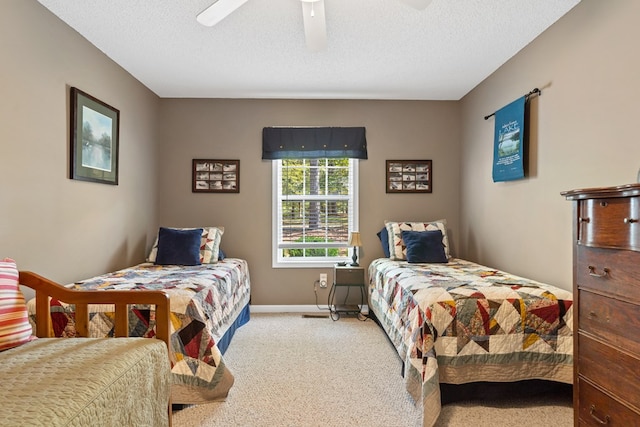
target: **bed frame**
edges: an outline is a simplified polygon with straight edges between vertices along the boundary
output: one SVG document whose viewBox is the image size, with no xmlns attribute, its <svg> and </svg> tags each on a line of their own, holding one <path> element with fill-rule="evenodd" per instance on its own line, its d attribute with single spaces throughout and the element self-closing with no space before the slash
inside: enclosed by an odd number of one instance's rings
<svg viewBox="0 0 640 427">
<path fill-rule="evenodd" d="M 169 349 L 169 296 L 163 291 L 82 291 L 68 288 L 32 272 L 22 270 L 19 274 L 19 283 L 35 290 L 36 304 L 36 336 L 41 338 L 54 337 L 49 302 L 50 297 L 71 304 L 75 304 L 75 315 L 76 329 L 79 336 L 88 337 L 89 312 L 88 308 L 89 304 L 113 304 L 115 308 L 115 337 L 128 337 L 128 306 L 132 304 L 147 304 L 156 306 L 156 338 L 164 341 Z"/>
</svg>

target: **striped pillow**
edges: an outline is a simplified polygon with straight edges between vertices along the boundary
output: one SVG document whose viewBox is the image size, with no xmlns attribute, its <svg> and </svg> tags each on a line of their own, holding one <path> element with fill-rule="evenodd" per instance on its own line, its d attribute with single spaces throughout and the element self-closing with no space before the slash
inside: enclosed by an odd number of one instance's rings
<svg viewBox="0 0 640 427">
<path fill-rule="evenodd" d="M 0 351 L 9 349 L 20 345 L 32 340 L 32 328 L 28 320 L 28 315 L 27 308 L 24 296 L 19 288 L 18 280 L 19 276 L 16 264 L 14 260 L 7 258 L 0 260 Z"/>
</svg>

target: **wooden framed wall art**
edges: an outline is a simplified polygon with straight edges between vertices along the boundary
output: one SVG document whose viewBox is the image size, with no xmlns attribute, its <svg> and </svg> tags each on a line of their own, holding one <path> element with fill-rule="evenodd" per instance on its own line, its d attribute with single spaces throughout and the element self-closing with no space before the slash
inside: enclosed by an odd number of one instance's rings
<svg viewBox="0 0 640 427">
<path fill-rule="evenodd" d="M 70 167 L 70 175 L 71 179 L 118 185 L 119 130 L 119 110 L 72 86 L 70 93 L 71 116 L 70 135 Z"/>
<path fill-rule="evenodd" d="M 192 168 L 192 192 L 197 193 L 239 193 L 239 160 L 200 159 L 193 159 Z"/>
<path fill-rule="evenodd" d="M 432 193 L 432 160 L 386 160 L 386 193 Z"/>
</svg>

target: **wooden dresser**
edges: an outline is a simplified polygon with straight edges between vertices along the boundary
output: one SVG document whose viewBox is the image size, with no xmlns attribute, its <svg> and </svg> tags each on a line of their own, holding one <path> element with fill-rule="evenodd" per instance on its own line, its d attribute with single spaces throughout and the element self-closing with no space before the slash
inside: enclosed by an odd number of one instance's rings
<svg viewBox="0 0 640 427">
<path fill-rule="evenodd" d="M 568 191 L 560 193 L 573 202 L 574 272 L 574 422 L 575 426 L 640 426 L 640 183 L 622 186 L 584 189 Z"/>
</svg>

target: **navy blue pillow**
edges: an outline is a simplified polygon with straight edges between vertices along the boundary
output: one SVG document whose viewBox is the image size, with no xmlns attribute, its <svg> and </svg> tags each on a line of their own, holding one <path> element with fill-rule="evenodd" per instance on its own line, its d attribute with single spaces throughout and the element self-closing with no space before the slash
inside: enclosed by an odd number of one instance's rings
<svg viewBox="0 0 640 427">
<path fill-rule="evenodd" d="M 388 236 L 388 232 L 385 225 L 377 234 L 377 235 L 381 242 L 383 252 L 386 258 L 390 258 L 390 252 L 388 244 L 389 242 Z"/>
<path fill-rule="evenodd" d="M 439 229 L 432 231 L 402 231 L 402 239 L 406 247 L 406 258 L 409 263 L 447 263 L 448 261 L 445 252 L 445 248 L 443 242 L 443 234 Z"/>
<path fill-rule="evenodd" d="M 226 257 L 226 256 L 222 249 L 220 247 L 219 249 L 219 253 L 218 260 L 221 261 L 225 259 Z"/>
<path fill-rule="evenodd" d="M 160 265 L 200 265 L 200 247 L 203 228 L 183 230 L 160 227 L 158 235 L 158 246 L 155 264 Z"/>
</svg>

